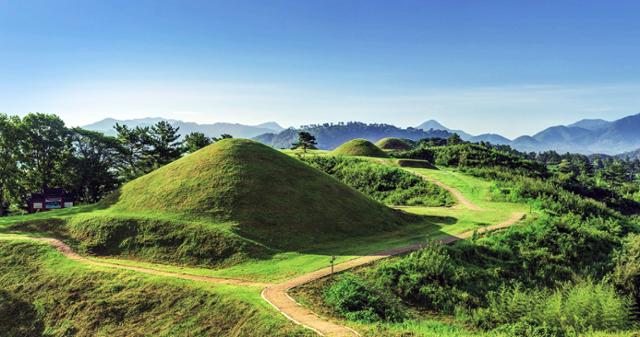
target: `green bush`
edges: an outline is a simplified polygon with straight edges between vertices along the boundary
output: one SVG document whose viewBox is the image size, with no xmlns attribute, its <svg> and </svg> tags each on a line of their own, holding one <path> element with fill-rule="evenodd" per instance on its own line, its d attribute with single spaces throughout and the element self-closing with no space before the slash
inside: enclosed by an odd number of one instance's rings
<svg viewBox="0 0 640 337">
<path fill-rule="evenodd" d="M 602 283 L 595 283 L 591 281 L 583 281 L 576 284 L 567 284 L 554 291 L 530 289 L 524 289 L 519 286 L 509 287 L 503 287 L 499 290 L 488 295 L 486 307 L 477 309 L 473 312 L 472 319 L 473 324 L 484 329 L 491 329 L 496 328 L 500 331 L 507 329 L 526 331 L 530 328 L 544 328 L 544 335 L 541 331 L 535 332 L 544 336 L 576 336 L 591 331 L 618 331 L 631 327 L 630 319 L 628 314 L 629 300 L 618 295 L 612 286 Z"/>
<path fill-rule="evenodd" d="M 342 316 L 350 320 L 368 322 L 385 321 L 396 322 L 400 321 L 405 317 L 397 300 L 391 295 L 372 285 L 361 278 L 352 274 L 344 274 L 332 285 L 325 291 L 324 298 L 325 302 L 336 310 Z"/>
<path fill-rule="evenodd" d="M 329 156 L 316 156 L 303 158 L 303 160 L 312 166 L 332 176 L 372 198 L 386 204 L 401 205 L 449 206 L 454 204 L 452 197 L 443 189 L 419 177 L 401 169 L 359 159 L 340 156 L 335 157 Z"/>
</svg>

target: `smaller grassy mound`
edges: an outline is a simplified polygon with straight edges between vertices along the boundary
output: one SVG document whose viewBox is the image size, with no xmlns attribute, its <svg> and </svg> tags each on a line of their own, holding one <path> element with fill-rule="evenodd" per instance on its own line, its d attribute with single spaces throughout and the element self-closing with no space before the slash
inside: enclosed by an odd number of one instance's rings
<svg viewBox="0 0 640 337">
<path fill-rule="evenodd" d="M 403 151 L 412 149 L 412 145 L 410 140 L 399 138 L 388 137 L 380 140 L 375 144 L 380 148 L 384 150 L 388 150 Z"/>
<path fill-rule="evenodd" d="M 353 139 L 343 144 L 331 152 L 332 154 L 337 155 L 358 156 L 375 157 L 387 157 L 386 153 L 376 145 L 365 139 Z"/>
</svg>

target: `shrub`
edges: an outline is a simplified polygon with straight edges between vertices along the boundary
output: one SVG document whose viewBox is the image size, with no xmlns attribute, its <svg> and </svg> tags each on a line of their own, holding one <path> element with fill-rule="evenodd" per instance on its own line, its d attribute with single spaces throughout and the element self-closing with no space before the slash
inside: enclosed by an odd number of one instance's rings
<svg viewBox="0 0 640 337">
<path fill-rule="evenodd" d="M 487 307 L 474 310 L 471 320 L 475 326 L 485 329 L 500 327 L 498 330 L 512 329 L 516 331 L 531 331 L 530 328 L 543 328 L 544 330 L 536 330 L 538 334 L 553 336 L 562 336 L 566 335 L 575 336 L 591 331 L 617 331 L 630 327 L 630 322 L 628 313 L 629 299 L 618 295 L 613 287 L 607 284 L 590 281 L 583 281 L 576 284 L 568 283 L 555 291 L 537 290 L 533 289 L 527 290 L 519 286 L 509 287 L 503 287 L 498 291 L 490 293 L 487 297 Z"/>
<path fill-rule="evenodd" d="M 345 274 L 340 276 L 339 280 L 326 290 L 324 296 L 325 302 L 331 306 L 341 315 L 349 320 L 369 322 L 382 321 L 399 322 L 405 317 L 398 301 L 390 294 L 386 293 L 379 288 L 372 285 L 361 278 L 352 274 Z"/>
<path fill-rule="evenodd" d="M 314 157 L 302 158 L 305 162 L 326 173 L 333 176 L 344 183 L 356 189 L 366 195 L 382 203 L 396 205 L 450 206 L 454 203 L 450 195 L 443 189 L 415 175 L 401 169 L 367 161 L 361 159 L 344 157 L 340 156 L 336 157 L 329 156 L 325 157 Z"/>
</svg>

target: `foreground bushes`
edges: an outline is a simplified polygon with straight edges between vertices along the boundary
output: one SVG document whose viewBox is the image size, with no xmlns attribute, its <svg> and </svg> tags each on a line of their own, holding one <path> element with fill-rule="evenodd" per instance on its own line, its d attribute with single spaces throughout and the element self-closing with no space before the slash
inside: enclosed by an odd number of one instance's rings
<svg viewBox="0 0 640 337">
<path fill-rule="evenodd" d="M 404 316 L 399 304 L 398 300 L 388 293 L 359 277 L 352 274 L 346 274 L 340 276 L 339 280 L 326 290 L 324 295 L 326 303 L 333 307 L 340 314 L 350 320 L 367 322 L 386 321 L 394 322 L 402 320 Z"/>
<path fill-rule="evenodd" d="M 355 158 L 325 156 L 303 157 L 305 162 L 336 178 L 366 195 L 382 203 L 396 205 L 450 206 L 454 204 L 452 197 L 443 189 L 420 178 L 404 170 Z"/>
<path fill-rule="evenodd" d="M 526 332 L 533 332 L 542 336 L 576 336 L 591 331 L 619 331 L 630 327 L 630 321 L 628 313 L 629 299 L 618 295 L 613 287 L 606 284 L 589 281 L 583 281 L 576 284 L 569 283 L 554 291 L 540 290 L 533 289 L 527 290 L 518 286 L 512 287 L 504 287 L 499 290 L 488 295 L 486 307 L 475 310 L 472 315 L 472 321 L 475 325 L 484 329 L 492 329 L 500 327 L 498 331 L 511 332 L 515 335 L 522 335 Z"/>
</svg>

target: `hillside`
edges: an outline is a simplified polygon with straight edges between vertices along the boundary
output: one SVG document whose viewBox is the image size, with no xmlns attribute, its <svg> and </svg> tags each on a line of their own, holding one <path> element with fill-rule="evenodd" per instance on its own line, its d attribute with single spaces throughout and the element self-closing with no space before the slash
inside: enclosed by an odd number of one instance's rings
<svg viewBox="0 0 640 337">
<path fill-rule="evenodd" d="M 360 138 L 375 142 L 385 137 L 403 138 L 413 140 L 417 140 L 425 138 L 448 138 L 451 134 L 445 131 L 436 130 L 434 131 L 426 131 L 413 128 L 408 128 L 404 129 L 392 125 L 384 124 L 369 124 L 357 122 L 348 122 L 350 123 L 328 124 L 303 126 L 297 129 L 291 128 L 278 133 L 267 133 L 253 138 L 264 144 L 277 148 L 289 148 L 291 144 L 297 141 L 298 132 L 303 131 L 309 132 L 316 137 L 319 149 L 330 150 L 334 149 L 345 142 L 353 139 Z"/>
<path fill-rule="evenodd" d="M 384 150 L 408 150 L 412 148 L 412 145 L 410 140 L 403 139 L 399 138 L 388 137 L 382 139 L 378 141 L 375 145 Z"/>
<path fill-rule="evenodd" d="M 291 243 L 333 235 L 364 234 L 402 224 L 402 220 L 396 212 L 367 198 L 353 189 L 295 159 L 254 141 L 239 139 L 228 139 L 216 143 L 191 155 L 187 156 L 123 186 L 117 201 L 110 207 L 115 210 L 126 212 L 148 211 L 177 214 L 236 224 L 234 231 L 262 242 L 267 242 L 280 246 L 286 246 L 293 236 L 297 239 Z"/>
<path fill-rule="evenodd" d="M 387 157 L 387 154 L 383 151 L 377 146 L 369 141 L 365 139 L 353 139 L 341 145 L 330 153 L 334 155 L 358 156 L 373 157 Z"/>
<path fill-rule="evenodd" d="M 133 128 L 137 126 L 144 127 L 153 125 L 161 121 L 168 121 L 172 126 L 180 128 L 180 135 L 185 135 L 194 132 L 201 132 L 210 137 L 217 137 L 223 134 L 230 134 L 235 137 L 240 138 L 250 138 L 262 134 L 272 132 L 279 132 L 283 130 L 281 126 L 274 122 L 268 122 L 253 126 L 234 123 L 224 123 L 202 124 L 171 119 L 157 118 L 148 118 L 120 120 L 108 118 L 82 127 L 86 129 L 101 132 L 107 135 L 115 135 L 114 126 L 116 123 L 129 126 Z"/>
</svg>

